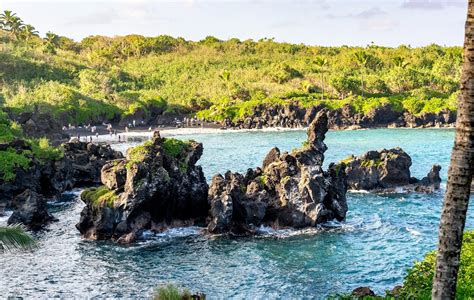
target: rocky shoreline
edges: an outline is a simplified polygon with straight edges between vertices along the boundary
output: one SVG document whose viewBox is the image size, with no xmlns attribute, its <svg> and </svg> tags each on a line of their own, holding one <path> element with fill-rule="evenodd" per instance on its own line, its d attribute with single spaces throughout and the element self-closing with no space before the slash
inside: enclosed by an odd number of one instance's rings
<svg viewBox="0 0 474 300">
<path fill-rule="evenodd" d="M 396 128 L 425 128 L 454 127 L 456 120 L 456 113 L 452 111 L 443 110 L 438 113 L 425 113 L 418 116 L 405 111 L 396 111 L 389 104 L 371 109 L 366 115 L 354 112 L 350 105 L 345 105 L 341 108 L 328 111 L 328 128 L 337 130 L 350 129 L 377 128 L 383 127 Z M 324 106 L 313 106 L 308 108 L 302 107 L 296 104 L 282 105 L 277 104 L 272 106 L 264 105 L 257 106 L 252 109 L 252 113 L 236 121 L 232 121 L 228 119 L 224 120 L 219 124 L 231 128 L 249 129 L 256 128 L 258 129 L 271 127 L 294 128 L 304 127 L 309 125 L 319 111 L 325 109 Z"/>
</svg>

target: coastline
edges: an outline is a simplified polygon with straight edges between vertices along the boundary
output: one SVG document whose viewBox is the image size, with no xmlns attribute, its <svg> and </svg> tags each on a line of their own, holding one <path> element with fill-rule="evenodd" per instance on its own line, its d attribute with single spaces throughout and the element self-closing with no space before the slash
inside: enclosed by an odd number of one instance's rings
<svg viewBox="0 0 474 300">
<path fill-rule="evenodd" d="M 254 128 L 249 129 L 233 128 L 229 128 L 225 129 L 213 127 L 169 127 L 155 128 L 150 131 L 146 128 L 140 128 L 140 127 L 131 129 L 127 132 L 123 130 L 118 130 L 116 135 L 107 133 L 105 126 L 103 128 L 99 127 L 97 131 L 99 133 L 98 137 L 83 129 L 76 130 L 65 130 L 66 133 L 70 134 L 71 139 L 77 137 L 77 132 L 81 133 L 79 138 L 83 139 L 86 137 L 90 138 L 92 136 L 94 142 L 103 142 L 118 141 L 118 136 L 122 139 L 138 137 L 148 138 L 152 136 L 154 131 L 158 130 L 163 137 L 169 137 L 187 135 L 216 134 L 263 132 L 280 132 L 303 131 L 307 130 L 308 126 L 295 128 L 282 127 Z M 454 126 L 445 126 L 443 127 L 386 127 L 364 128 L 329 129 L 329 131 L 360 131 L 382 129 L 417 130 L 422 129 L 436 130 L 445 129 L 454 129 Z"/>
</svg>

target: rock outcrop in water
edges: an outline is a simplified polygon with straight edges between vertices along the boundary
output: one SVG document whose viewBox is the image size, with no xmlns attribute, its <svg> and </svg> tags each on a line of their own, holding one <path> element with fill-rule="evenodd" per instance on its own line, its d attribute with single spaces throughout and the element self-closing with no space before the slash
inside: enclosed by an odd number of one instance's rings
<svg viewBox="0 0 474 300">
<path fill-rule="evenodd" d="M 15 197 L 14 202 L 16 209 L 13 213 L 8 220 L 8 224 L 22 224 L 26 226 L 31 229 L 35 230 L 39 229 L 44 225 L 48 223 L 57 220 L 51 215 L 50 215 L 47 209 L 47 200 L 41 195 L 31 190 L 27 190 Z"/>
<path fill-rule="evenodd" d="M 81 196 L 86 205 L 82 212 L 80 221 L 76 226 L 83 236 L 89 239 L 116 239 L 120 242 L 131 242 L 144 230 L 149 229 L 159 231 L 167 227 L 198 224 L 204 225 L 208 210 L 207 195 L 208 187 L 201 167 L 196 165 L 203 152 L 202 144 L 193 141 L 185 142 L 174 139 L 161 138 L 159 132 L 155 132 L 151 141 L 129 150 L 126 159 L 113 160 L 103 167 L 101 176 L 104 186 L 84 191 Z"/>
<path fill-rule="evenodd" d="M 9 181 L 3 180 L 0 175 L 0 202 L 5 204 L 11 206 L 14 197 L 22 193 L 27 190 L 40 194 L 46 197 L 54 197 L 59 195 L 63 192 L 74 187 L 100 183 L 100 171 L 103 165 L 109 160 L 123 157 L 121 153 L 113 150 L 109 145 L 100 145 L 76 141 L 63 143 L 64 155 L 59 160 L 45 161 L 39 160 L 33 157 L 26 169 L 18 167 L 15 171 L 16 175 L 14 179 Z M 23 140 L 15 140 L 5 144 L 0 144 L 0 149 L 12 149 L 17 152 L 28 151 L 32 151 L 31 146 Z"/>
<path fill-rule="evenodd" d="M 441 167 L 434 164 L 428 175 L 421 180 L 411 177 L 410 168 L 412 164 L 411 158 L 402 148 L 393 148 L 395 149 L 376 151 L 370 151 L 358 157 L 351 156 L 340 162 L 338 166 L 345 166 L 345 172 L 347 175 L 347 182 L 350 190 L 366 190 L 378 192 L 395 192 L 401 188 L 404 191 L 431 192 L 440 188 L 441 179 L 439 173 Z"/>
<path fill-rule="evenodd" d="M 287 227 L 298 228 L 313 226 L 333 219 L 344 220 L 347 210 L 346 195 L 346 176 L 343 168 L 338 170 L 334 164 L 330 164 L 328 171 L 323 171 L 322 166 L 325 152 L 327 148 L 324 142 L 328 122 L 327 111 L 323 110 L 318 113 L 309 127 L 307 141 L 303 147 L 290 153 L 280 153 L 279 148 L 273 148 L 264 159 L 262 168 L 249 169 L 246 175 L 235 173 L 229 171 L 223 176 L 219 174 L 214 176 L 209 189 L 210 216 L 208 230 L 213 233 L 226 233 L 230 232 L 239 234 L 253 233 L 262 225 L 283 228 Z"/>
</svg>

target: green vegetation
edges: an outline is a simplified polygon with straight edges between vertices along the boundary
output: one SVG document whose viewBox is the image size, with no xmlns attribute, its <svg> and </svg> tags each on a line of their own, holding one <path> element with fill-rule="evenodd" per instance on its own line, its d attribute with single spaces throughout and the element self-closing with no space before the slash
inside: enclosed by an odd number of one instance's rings
<svg viewBox="0 0 474 300">
<path fill-rule="evenodd" d="M 153 297 L 154 300 L 182 300 L 201 299 L 205 299 L 205 295 L 203 294 L 199 294 L 197 299 L 193 297 L 188 289 L 181 289 L 176 286 L 172 284 L 167 284 L 156 288 Z"/>
<path fill-rule="evenodd" d="M 31 159 L 26 155 L 25 151 L 18 153 L 14 148 L 9 148 L 6 150 L 0 151 L 0 170 L 1 178 L 5 181 L 11 181 L 16 178 L 16 174 L 15 169 L 18 168 L 23 168 L 24 170 L 28 170 Z"/>
<path fill-rule="evenodd" d="M 186 149 L 190 146 L 189 142 L 187 142 L 172 138 L 164 138 L 164 140 L 162 146 L 165 153 L 170 156 L 176 158 Z"/>
<path fill-rule="evenodd" d="M 25 231 L 21 225 L 12 225 L 8 226 L 0 226 L 0 252 L 7 251 L 11 251 L 15 249 L 21 249 L 26 250 L 34 248 L 36 244 L 32 237 L 28 234 Z"/>
<path fill-rule="evenodd" d="M 63 151 L 61 148 L 57 148 L 50 146 L 49 142 L 46 138 L 34 139 L 24 139 L 22 133 L 21 127 L 15 122 L 10 121 L 6 113 L 0 110 L 0 143 L 7 143 L 19 138 L 21 138 L 25 140 L 26 145 L 32 150 L 16 150 L 10 146 L 5 150 L 0 150 L 0 178 L 6 181 L 13 181 L 16 177 L 16 168 L 22 168 L 25 170 L 29 169 L 30 163 L 34 157 L 40 163 L 44 164 L 50 161 L 60 159 L 63 155 Z"/>
<path fill-rule="evenodd" d="M 436 256 L 436 252 L 432 251 L 426 255 L 423 261 L 415 263 L 413 267 L 409 269 L 403 285 L 404 285 L 400 295 L 402 299 L 410 298 L 413 299 L 431 299 L 431 294 L 432 280 L 434 275 Z M 463 243 L 461 253 L 460 269 L 459 269 L 456 294 L 456 299 L 470 299 L 474 298 L 474 285 L 472 284 L 474 280 L 474 231 L 468 231 L 464 233 Z"/>
<path fill-rule="evenodd" d="M 110 190 L 105 186 L 96 187 L 85 189 L 81 195 L 82 198 L 91 203 L 93 207 L 100 207 L 105 205 L 110 208 L 113 208 L 116 200 L 118 200 L 118 196 L 115 192 Z"/>
<path fill-rule="evenodd" d="M 365 160 L 361 162 L 361 165 L 362 167 L 370 169 L 371 168 L 374 166 L 377 168 L 382 165 L 383 161 L 380 159 L 374 159 L 370 160 Z"/>
<path fill-rule="evenodd" d="M 340 163 L 348 164 L 349 163 L 355 159 L 355 156 L 353 155 L 349 155 L 349 156 L 339 162 Z"/>
<path fill-rule="evenodd" d="M 146 155 L 149 150 L 149 147 L 153 145 L 151 141 L 146 141 L 146 142 L 140 145 L 134 147 L 127 150 L 127 160 L 126 168 L 129 169 L 135 164 L 143 161 L 144 160 Z"/>
<path fill-rule="evenodd" d="M 64 154 L 62 148 L 53 147 L 49 144 L 49 140 L 46 138 L 39 138 L 41 139 L 28 140 L 31 147 L 31 154 L 38 160 L 43 164 L 49 161 L 53 161 L 58 160 L 62 158 Z"/>
<path fill-rule="evenodd" d="M 436 254 L 436 250 L 428 253 L 422 261 L 413 263 L 415 264 L 409 269 L 403 283 L 403 287 L 399 291 L 398 295 L 396 298 L 388 292 L 384 297 L 363 297 L 367 300 L 374 299 L 414 299 L 427 300 L 431 299 L 432 282 L 435 270 Z M 456 295 L 456 299 L 474 299 L 474 285 L 472 284 L 474 279 L 474 230 L 464 232 L 463 243 L 461 253 L 460 270 L 459 268 Z M 357 299 L 355 296 L 340 296 L 330 297 L 330 299 Z"/>
<path fill-rule="evenodd" d="M 443 109 L 455 110 L 462 58 L 462 47 L 443 47 L 434 45 L 418 48 L 403 46 L 392 48 L 373 45 L 365 47 L 323 47 L 278 43 L 271 39 L 262 39 L 258 41 L 232 39 L 225 41 L 212 37 L 196 42 L 168 36 L 148 37 L 133 35 L 118 37 L 90 36 L 79 42 L 51 33 L 40 39 L 32 26 L 26 25 L 13 13 L 5 12 L 0 18 L 3 24 L 0 29 L 0 100 L 1 105 L 15 111 L 30 111 L 40 109 L 68 122 L 77 123 L 96 121 L 103 117 L 110 119 L 131 114 L 138 110 L 148 113 L 154 109 L 195 113 L 200 117 L 212 120 L 239 119 L 250 113 L 257 105 L 286 104 L 297 101 L 301 106 L 322 105 L 332 109 L 348 104 L 357 112 L 368 113 L 372 108 L 386 104 L 398 110 L 405 109 L 415 114 L 438 112 Z"/>
</svg>

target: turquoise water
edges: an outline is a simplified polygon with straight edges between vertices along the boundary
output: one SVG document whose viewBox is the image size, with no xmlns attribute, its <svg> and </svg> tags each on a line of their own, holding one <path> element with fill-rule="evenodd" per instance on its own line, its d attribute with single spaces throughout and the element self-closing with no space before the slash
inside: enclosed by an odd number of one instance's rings
<svg viewBox="0 0 474 300">
<path fill-rule="evenodd" d="M 231 297 L 238 298 L 264 298 L 287 297 L 320 299 L 329 294 L 349 291 L 358 286 L 369 285 L 379 293 L 402 282 L 407 269 L 414 260 L 421 259 L 426 252 L 435 248 L 442 197 L 442 192 L 429 195 L 413 194 L 376 195 L 361 193 L 349 193 L 348 198 L 349 211 L 345 222 L 326 224 L 330 229 L 298 231 L 270 231 L 262 236 L 242 238 L 210 237 L 202 234 L 199 228 L 183 228 L 157 235 L 150 235 L 148 240 L 126 247 L 107 242 L 91 242 L 82 240 L 74 227 L 83 204 L 78 200 L 78 190 L 64 196 L 61 202 L 52 204 L 52 210 L 59 221 L 37 235 L 40 248 L 30 253 L 0 254 L 0 296 L 64 296 L 125 298 L 150 296 L 154 287 L 162 283 L 173 282 L 207 294 L 210 299 Z M 424 176 L 435 162 L 443 167 L 442 176 L 445 181 L 454 134 L 454 130 L 406 129 L 378 129 L 361 131 L 330 131 L 327 136 L 327 163 L 369 150 L 402 146 L 413 158 L 412 174 L 418 177 Z M 201 160 L 207 179 L 217 172 L 225 172 L 228 168 L 239 172 L 258 165 L 271 147 L 277 146 L 282 150 L 290 150 L 302 144 L 306 137 L 304 131 L 284 131 L 280 132 L 238 132 L 185 136 L 178 136 L 183 139 L 192 138 L 204 143 L 205 152 Z M 474 211 L 471 204 L 467 228 L 474 228 Z M 115 145 L 123 149 L 135 143 Z"/>
</svg>

